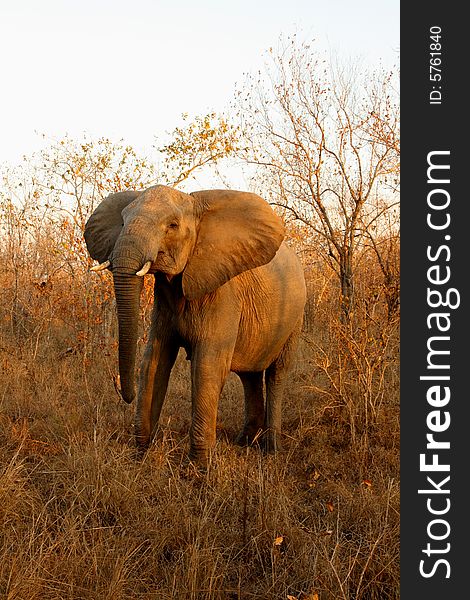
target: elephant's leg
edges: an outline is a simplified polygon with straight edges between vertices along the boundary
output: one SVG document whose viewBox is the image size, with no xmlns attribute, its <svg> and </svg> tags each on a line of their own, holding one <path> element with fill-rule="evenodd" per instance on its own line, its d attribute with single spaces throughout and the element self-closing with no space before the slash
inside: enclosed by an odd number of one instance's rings
<svg viewBox="0 0 470 600">
<path fill-rule="evenodd" d="M 263 372 L 242 372 L 238 374 L 242 382 L 244 388 L 245 404 L 245 419 L 244 426 L 237 439 L 237 443 L 241 445 L 248 445 L 252 443 L 263 428 L 264 424 L 264 414 L 265 410 L 264 406 L 263 383 Z"/>
<path fill-rule="evenodd" d="M 165 347 L 165 351 L 161 355 L 155 375 L 154 380 L 152 400 L 151 411 L 151 440 L 156 432 L 163 404 L 166 394 L 170 375 L 178 354 L 179 346 L 173 343 Z"/>
<path fill-rule="evenodd" d="M 146 348 L 141 366 L 135 425 L 136 443 L 141 447 L 147 447 L 155 433 L 166 392 L 171 371 L 178 353 L 178 346 L 174 340 L 168 339 L 164 342 L 154 337 L 150 337 Z"/>
<path fill-rule="evenodd" d="M 300 327 L 291 334 L 278 357 L 265 371 L 266 389 L 265 432 L 263 438 L 263 445 L 266 452 L 273 453 L 281 449 L 280 437 L 281 427 L 281 418 L 282 402 L 286 379 L 293 357 L 296 351 Z"/>
<path fill-rule="evenodd" d="M 216 422 L 219 397 L 230 369 L 231 359 L 233 352 L 233 348 L 208 347 L 208 342 L 196 345 L 193 352 L 191 364 L 192 386 L 192 422 L 190 432 L 190 458 L 204 466 L 208 461 L 210 452 L 214 446 L 216 439 Z"/>
</svg>

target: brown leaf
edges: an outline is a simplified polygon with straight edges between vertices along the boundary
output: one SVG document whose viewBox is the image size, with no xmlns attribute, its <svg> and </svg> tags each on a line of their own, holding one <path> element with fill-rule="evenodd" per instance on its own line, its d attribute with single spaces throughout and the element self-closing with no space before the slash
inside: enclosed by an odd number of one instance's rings
<svg viewBox="0 0 470 600">
<path fill-rule="evenodd" d="M 327 508 L 329 512 L 333 512 L 334 510 L 334 504 L 331 502 L 327 502 L 326 504 L 326 508 Z"/>
<path fill-rule="evenodd" d="M 319 471 L 315 469 L 314 471 L 310 473 L 309 480 L 309 487 L 313 488 L 314 487 L 315 487 L 317 481 L 320 477 L 321 475 Z"/>
</svg>

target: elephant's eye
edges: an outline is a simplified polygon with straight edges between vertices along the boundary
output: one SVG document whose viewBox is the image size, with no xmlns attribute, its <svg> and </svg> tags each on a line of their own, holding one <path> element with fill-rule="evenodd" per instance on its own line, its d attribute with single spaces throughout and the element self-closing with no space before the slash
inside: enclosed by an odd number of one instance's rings
<svg viewBox="0 0 470 600">
<path fill-rule="evenodd" d="M 179 225 L 178 222 L 174 221 L 170 223 L 169 222 L 168 228 L 171 229 L 177 229 Z"/>
</svg>

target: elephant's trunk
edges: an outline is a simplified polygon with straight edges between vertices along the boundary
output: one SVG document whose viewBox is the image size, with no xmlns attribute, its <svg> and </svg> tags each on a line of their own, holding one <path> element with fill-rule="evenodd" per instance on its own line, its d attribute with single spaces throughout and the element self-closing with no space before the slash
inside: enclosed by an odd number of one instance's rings
<svg viewBox="0 0 470 600">
<path fill-rule="evenodd" d="M 119 367 L 122 396 L 126 403 L 131 403 L 135 396 L 135 367 L 136 351 L 138 335 L 140 296 L 143 284 L 143 277 L 136 276 L 135 274 L 125 273 L 121 271 L 113 271 L 114 285 L 117 308 L 119 333 Z"/>
<path fill-rule="evenodd" d="M 133 401 L 135 394 L 135 359 L 136 355 L 139 324 L 140 295 L 143 283 L 143 277 L 139 277 L 134 273 L 142 267 L 141 257 L 134 244 L 125 243 L 118 243 L 114 250 L 112 261 L 113 267 L 114 289 L 118 317 L 119 335 L 119 372 L 121 380 L 121 393 L 124 400 L 129 404 Z"/>
</svg>

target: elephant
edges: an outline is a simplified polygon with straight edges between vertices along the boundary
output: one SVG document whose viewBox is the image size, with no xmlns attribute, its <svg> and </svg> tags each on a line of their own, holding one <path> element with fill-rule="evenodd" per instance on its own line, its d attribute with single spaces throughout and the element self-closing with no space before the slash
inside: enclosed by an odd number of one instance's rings
<svg viewBox="0 0 470 600">
<path fill-rule="evenodd" d="M 229 190 L 196 191 L 189 194 L 164 185 L 157 185 L 141 191 L 126 191 L 111 194 L 101 202 L 86 222 L 84 236 L 90 257 L 100 263 L 91 270 L 108 269 L 112 272 L 118 320 L 118 348 L 121 395 L 128 404 L 136 397 L 135 369 L 139 319 L 139 302 L 145 273 L 154 275 L 154 303 L 149 334 L 140 369 L 135 420 L 135 440 L 138 448 L 146 450 L 155 435 L 172 368 L 180 348 L 184 348 L 191 363 L 191 398 L 192 406 L 189 460 L 206 465 L 215 444 L 217 408 L 223 385 L 230 371 L 238 375 L 243 385 L 245 404 L 245 422 L 237 441 L 244 445 L 259 440 L 266 451 L 272 453 L 280 449 L 281 406 L 286 377 L 294 355 L 302 323 L 306 294 L 304 274 L 298 257 L 284 241 L 285 233 L 283 222 L 267 202 L 254 193 Z"/>
</svg>

